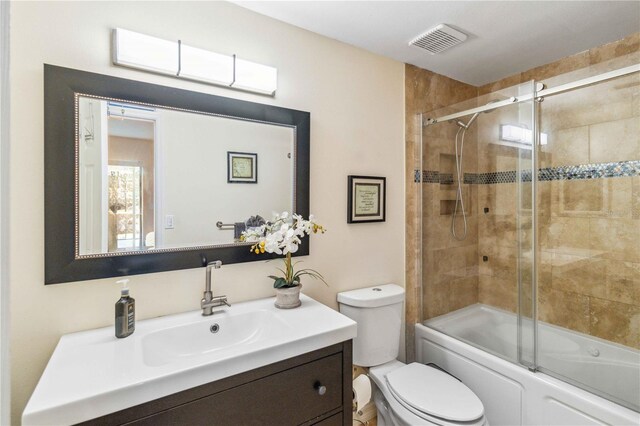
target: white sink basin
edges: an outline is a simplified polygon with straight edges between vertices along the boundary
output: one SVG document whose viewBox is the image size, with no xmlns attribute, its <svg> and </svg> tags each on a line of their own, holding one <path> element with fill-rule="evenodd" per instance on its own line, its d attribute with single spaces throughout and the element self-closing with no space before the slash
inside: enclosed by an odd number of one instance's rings
<svg viewBox="0 0 640 426">
<path fill-rule="evenodd" d="M 356 322 L 302 294 L 302 307 L 281 311 L 273 306 L 274 298 L 239 303 L 215 312 L 213 316 L 203 317 L 200 310 L 137 322 L 135 333 L 124 339 L 115 339 L 113 326 L 62 336 L 22 416 L 23 424 L 73 424 L 88 420 L 188 389 L 351 339 L 356 336 Z M 217 323 L 218 331 L 213 334 L 210 327 Z"/>
<path fill-rule="evenodd" d="M 147 366 L 157 366 L 179 361 L 186 358 L 193 359 L 218 355 L 225 352 L 241 350 L 241 345 L 247 347 L 254 343 L 269 339 L 276 339 L 279 334 L 293 331 L 292 326 L 287 323 L 279 316 L 268 310 L 259 310 L 235 314 L 231 311 L 223 316 L 200 317 L 198 321 L 152 332 L 144 336 L 141 340 L 143 359 Z"/>
</svg>

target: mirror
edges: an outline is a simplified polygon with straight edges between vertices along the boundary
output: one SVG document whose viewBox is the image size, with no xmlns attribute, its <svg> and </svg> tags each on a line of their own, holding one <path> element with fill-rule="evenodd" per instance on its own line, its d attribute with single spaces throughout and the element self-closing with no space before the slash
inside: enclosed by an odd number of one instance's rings
<svg viewBox="0 0 640 426">
<path fill-rule="evenodd" d="M 292 211 L 294 207 L 293 166 L 295 162 L 294 132 L 293 127 L 248 121 L 237 118 L 223 117 L 79 95 L 76 104 L 78 120 L 78 206 L 78 239 L 79 257 L 105 253 L 116 253 L 239 243 L 238 237 L 251 217 L 259 216 L 268 220 L 275 212 Z"/>
<path fill-rule="evenodd" d="M 272 216 L 273 212 L 295 211 L 305 216 L 309 215 L 309 113 L 53 66 L 45 66 L 45 284 L 200 267 L 206 261 L 221 259 L 225 263 L 265 260 L 270 256 L 255 257 L 238 238 L 242 230 Z M 307 240 L 297 255 L 309 254 Z"/>
</svg>

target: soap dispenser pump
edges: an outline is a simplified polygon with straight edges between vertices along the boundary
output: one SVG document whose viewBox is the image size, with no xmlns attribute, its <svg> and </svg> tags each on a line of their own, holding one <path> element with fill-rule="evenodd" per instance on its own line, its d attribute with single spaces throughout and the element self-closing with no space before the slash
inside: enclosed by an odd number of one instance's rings
<svg viewBox="0 0 640 426">
<path fill-rule="evenodd" d="M 122 284 L 121 297 L 115 304 L 115 334 L 117 338 L 123 338 L 127 337 L 133 333 L 135 329 L 135 300 L 129 296 L 129 289 L 127 285 L 130 279 L 123 279 L 117 281 L 118 284 Z"/>
</svg>

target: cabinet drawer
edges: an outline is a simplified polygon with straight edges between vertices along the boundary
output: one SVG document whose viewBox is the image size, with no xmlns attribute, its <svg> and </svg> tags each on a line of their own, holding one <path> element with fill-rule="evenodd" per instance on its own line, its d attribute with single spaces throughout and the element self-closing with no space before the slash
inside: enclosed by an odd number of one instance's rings
<svg viewBox="0 0 640 426">
<path fill-rule="evenodd" d="M 313 424 L 313 426 L 343 426 L 343 414 L 344 413 L 340 412 Z"/>
<path fill-rule="evenodd" d="M 130 423 L 137 425 L 249 425 L 296 425 L 313 419 L 320 415 L 342 406 L 342 367 L 342 354 L 339 353 L 229 389 Z M 318 386 L 324 386 L 327 391 L 321 396 Z"/>
</svg>

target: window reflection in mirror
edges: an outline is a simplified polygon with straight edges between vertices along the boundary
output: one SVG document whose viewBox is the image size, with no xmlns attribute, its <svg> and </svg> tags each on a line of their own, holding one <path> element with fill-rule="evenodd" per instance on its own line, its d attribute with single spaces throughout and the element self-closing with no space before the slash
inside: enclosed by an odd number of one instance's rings
<svg viewBox="0 0 640 426">
<path fill-rule="evenodd" d="M 100 254 L 234 244 L 234 231 L 255 214 L 269 219 L 273 212 L 292 211 L 294 204 L 295 133 L 291 127 L 110 100 L 78 95 L 78 142 L 78 177 L 77 198 L 79 209 L 77 217 L 78 237 L 77 245 L 79 257 Z M 241 158 L 253 172 L 249 178 L 234 177 L 232 158 Z M 226 226 L 216 226 L 219 221 Z"/>
</svg>

